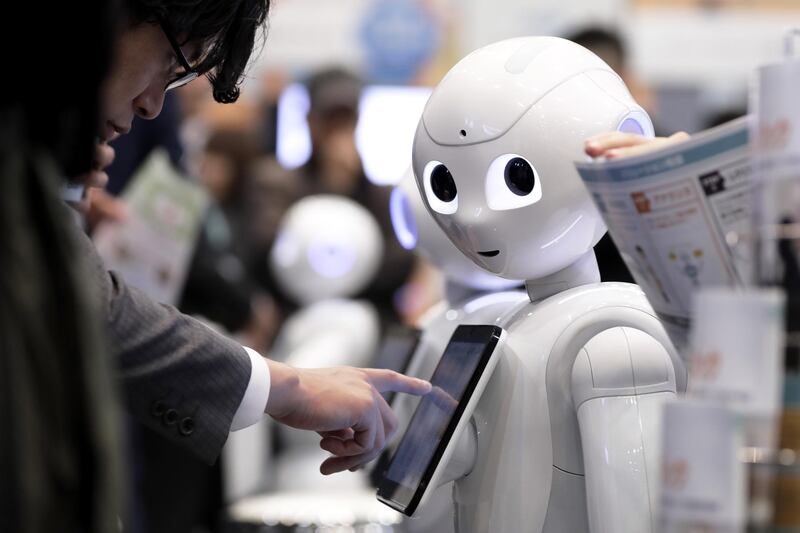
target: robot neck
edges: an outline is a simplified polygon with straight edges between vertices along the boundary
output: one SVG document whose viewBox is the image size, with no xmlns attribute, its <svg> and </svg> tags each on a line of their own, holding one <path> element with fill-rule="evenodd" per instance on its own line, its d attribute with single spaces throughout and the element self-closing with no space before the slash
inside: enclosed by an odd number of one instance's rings
<svg viewBox="0 0 800 533">
<path fill-rule="evenodd" d="M 479 290 L 449 279 L 446 279 L 445 296 L 446 300 L 452 304 L 456 304 L 460 302 L 463 302 L 476 296 L 486 291 Z"/>
<path fill-rule="evenodd" d="M 574 287 L 600 282 L 600 274 L 594 252 L 591 250 L 569 266 L 555 273 L 540 279 L 526 281 L 525 285 L 529 296 L 532 302 L 540 301 L 548 297 Z"/>
</svg>

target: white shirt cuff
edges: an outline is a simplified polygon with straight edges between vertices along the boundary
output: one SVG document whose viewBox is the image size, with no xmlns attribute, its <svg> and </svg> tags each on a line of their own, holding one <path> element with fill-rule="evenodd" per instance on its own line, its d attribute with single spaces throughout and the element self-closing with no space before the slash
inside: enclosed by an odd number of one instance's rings
<svg viewBox="0 0 800 533">
<path fill-rule="evenodd" d="M 236 431 L 250 426 L 260 421 L 264 416 L 271 385 L 269 368 L 265 359 L 257 352 L 247 347 L 243 347 L 250 357 L 251 361 L 251 373 L 249 382 L 241 402 L 233 418 L 231 431 Z"/>
</svg>

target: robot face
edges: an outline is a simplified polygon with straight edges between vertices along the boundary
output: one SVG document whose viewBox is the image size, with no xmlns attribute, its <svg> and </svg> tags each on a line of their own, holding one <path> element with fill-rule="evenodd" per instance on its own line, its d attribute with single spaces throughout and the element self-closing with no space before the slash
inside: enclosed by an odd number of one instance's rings
<svg viewBox="0 0 800 533">
<path fill-rule="evenodd" d="M 294 205 L 287 213 L 283 220 L 270 255 L 270 265 L 275 276 L 286 293 L 299 303 L 304 304 L 331 298 L 352 297 L 364 288 L 373 278 L 380 263 L 383 251 L 383 243 L 379 227 L 367 210 L 348 198 L 330 195 L 319 195 L 305 198 Z"/>
<path fill-rule="evenodd" d="M 414 144 L 413 163 L 418 186 L 432 215 L 459 249 L 480 267 L 507 278 L 533 280 L 559 271 L 590 251 L 606 229 L 573 164 L 583 158 L 583 141 L 596 133 L 617 129 L 653 134 L 647 115 L 636 105 L 619 77 L 594 54 L 575 44 L 558 38 L 538 37 L 508 40 L 485 47 L 466 57 L 451 70 L 431 96 L 419 125 Z"/>
<path fill-rule="evenodd" d="M 391 217 L 394 230 L 400 244 L 407 249 L 412 249 L 440 269 L 448 281 L 477 290 L 501 290 L 520 285 L 521 281 L 503 279 L 480 268 L 467 258 L 448 238 L 427 210 L 415 182 L 413 173 L 410 168 L 401 181 L 392 192 L 390 203 Z"/>
</svg>

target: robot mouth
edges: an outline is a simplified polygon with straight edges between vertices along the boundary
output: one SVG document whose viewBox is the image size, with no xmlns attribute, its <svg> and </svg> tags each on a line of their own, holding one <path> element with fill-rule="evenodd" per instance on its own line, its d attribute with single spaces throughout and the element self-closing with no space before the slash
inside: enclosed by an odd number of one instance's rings
<svg viewBox="0 0 800 533">
<path fill-rule="evenodd" d="M 477 253 L 482 256 L 485 257 L 494 257 L 498 255 L 499 255 L 500 251 L 498 250 L 493 250 L 489 251 L 478 251 Z"/>
</svg>

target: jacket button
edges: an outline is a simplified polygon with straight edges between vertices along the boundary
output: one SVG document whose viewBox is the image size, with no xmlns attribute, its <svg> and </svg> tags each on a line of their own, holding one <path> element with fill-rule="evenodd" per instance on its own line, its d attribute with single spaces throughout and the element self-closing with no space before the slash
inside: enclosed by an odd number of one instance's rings
<svg viewBox="0 0 800 533">
<path fill-rule="evenodd" d="M 151 406 L 151 414 L 155 417 L 159 417 L 163 416 L 166 410 L 166 405 L 164 401 L 160 400 L 155 400 Z"/>
<path fill-rule="evenodd" d="M 179 427 L 179 430 L 182 435 L 187 436 L 191 435 L 193 433 L 195 424 L 193 418 L 189 417 L 186 417 L 181 420 Z"/>
<path fill-rule="evenodd" d="M 178 418 L 178 412 L 174 409 L 169 409 L 164 412 L 163 419 L 164 424 L 169 425 L 173 425 L 177 422 Z"/>
</svg>

